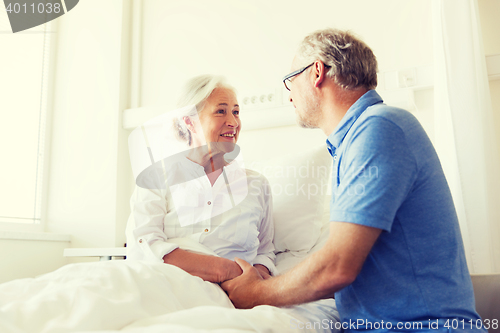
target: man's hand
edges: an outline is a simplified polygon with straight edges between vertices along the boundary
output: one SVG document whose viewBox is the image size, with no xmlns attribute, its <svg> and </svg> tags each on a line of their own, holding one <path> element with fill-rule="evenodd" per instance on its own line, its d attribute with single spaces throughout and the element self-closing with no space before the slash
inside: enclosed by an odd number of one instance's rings
<svg viewBox="0 0 500 333">
<path fill-rule="evenodd" d="M 221 286 L 226 292 L 236 308 L 249 309 L 255 306 L 254 300 L 259 289 L 258 285 L 264 281 L 257 269 L 244 260 L 237 258 L 235 258 L 236 263 L 240 266 L 243 271 L 243 274 L 231 280 L 223 282 Z"/>
<path fill-rule="evenodd" d="M 235 259 L 243 271 L 242 275 L 221 285 L 228 295 L 230 299 L 237 308 L 250 308 L 259 305 L 288 306 L 332 297 L 334 293 L 349 285 L 354 281 L 361 270 L 368 254 L 382 231 L 381 229 L 343 222 L 330 222 L 330 236 L 323 248 L 311 255 L 291 270 L 285 274 L 265 280 L 261 277 L 257 269 L 241 259 Z"/>
</svg>

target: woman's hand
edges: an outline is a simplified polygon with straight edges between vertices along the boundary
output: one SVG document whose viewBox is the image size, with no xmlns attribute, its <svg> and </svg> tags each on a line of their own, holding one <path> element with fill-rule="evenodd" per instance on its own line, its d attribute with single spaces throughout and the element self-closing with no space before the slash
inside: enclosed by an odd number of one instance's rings
<svg viewBox="0 0 500 333">
<path fill-rule="evenodd" d="M 263 265 L 259 264 L 255 264 L 254 266 L 257 270 L 261 276 L 264 280 L 272 277 L 267 267 Z"/>
<path fill-rule="evenodd" d="M 219 280 L 220 284 L 221 283 L 225 281 L 233 279 L 241 275 L 243 272 L 240 266 L 234 261 L 227 259 L 223 259 L 225 260 L 224 262 L 223 269 L 220 275 L 221 277 Z"/>
</svg>

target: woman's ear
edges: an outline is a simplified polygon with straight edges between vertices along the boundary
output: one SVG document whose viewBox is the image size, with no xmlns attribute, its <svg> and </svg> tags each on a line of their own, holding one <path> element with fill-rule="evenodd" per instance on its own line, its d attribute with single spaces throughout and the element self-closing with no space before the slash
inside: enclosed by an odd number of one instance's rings
<svg viewBox="0 0 500 333">
<path fill-rule="evenodd" d="M 193 123 L 192 119 L 188 116 L 184 116 L 182 119 L 186 125 L 186 126 L 191 132 L 195 132 L 194 124 Z"/>
</svg>

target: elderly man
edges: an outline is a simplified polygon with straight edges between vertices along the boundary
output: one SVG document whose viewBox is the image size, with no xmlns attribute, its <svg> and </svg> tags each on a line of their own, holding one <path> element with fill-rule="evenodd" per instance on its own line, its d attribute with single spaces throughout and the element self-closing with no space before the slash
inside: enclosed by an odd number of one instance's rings
<svg viewBox="0 0 500 333">
<path fill-rule="evenodd" d="M 332 199 L 330 205 L 330 234 L 326 245 L 288 273 L 274 278 L 263 280 L 255 269 L 243 260 L 237 261 L 245 273 L 221 285 L 235 305 L 241 308 L 250 308 L 257 305 L 287 306 L 334 296 L 346 331 L 376 328 L 385 331 L 411 329 L 415 331 L 459 328 L 468 331 L 482 331 L 475 326 L 479 317 L 475 310 L 473 290 L 465 258 L 462 240 L 452 197 L 437 155 L 427 135 L 417 120 L 407 111 L 385 105 L 374 89 L 377 84 L 377 61 L 371 49 L 349 32 L 327 29 L 310 34 L 304 39 L 292 64 L 292 73 L 283 78 L 302 127 L 321 128 L 327 137 L 327 147 L 334 160 L 333 167 Z"/>
</svg>

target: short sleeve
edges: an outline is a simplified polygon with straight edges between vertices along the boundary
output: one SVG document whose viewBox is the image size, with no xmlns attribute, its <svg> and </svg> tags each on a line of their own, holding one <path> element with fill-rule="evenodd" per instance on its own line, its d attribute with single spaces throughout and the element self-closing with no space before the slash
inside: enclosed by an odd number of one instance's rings
<svg viewBox="0 0 500 333">
<path fill-rule="evenodd" d="M 405 135 L 402 129 L 391 121 L 379 116 L 373 116 L 363 120 L 362 124 L 357 126 L 352 134 L 348 133 L 342 144 L 346 146 L 339 162 L 340 166 L 337 187 L 333 189 L 330 216 L 330 221 L 349 222 L 368 226 L 390 231 L 397 211 L 404 201 L 412 187 L 417 175 L 417 166 L 415 158 L 407 143 Z"/>
</svg>

